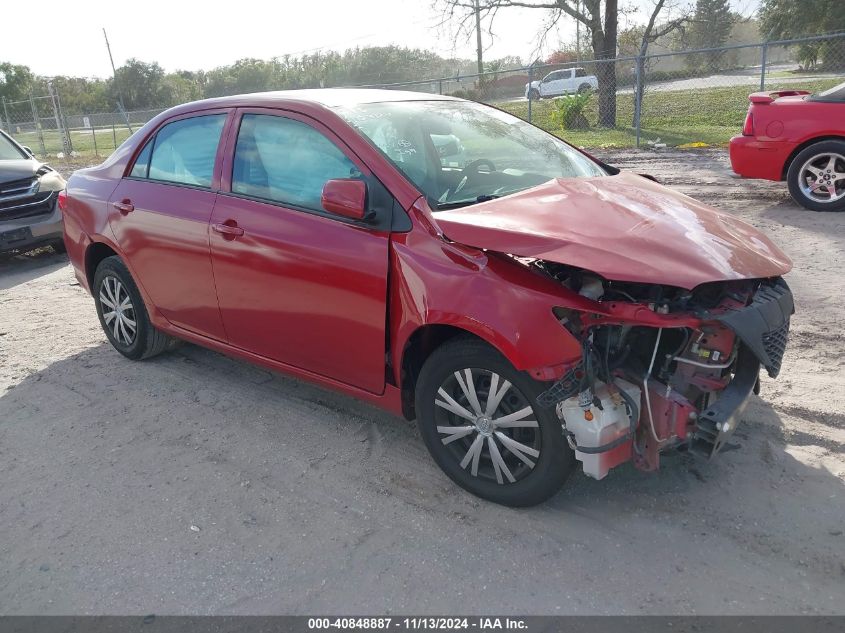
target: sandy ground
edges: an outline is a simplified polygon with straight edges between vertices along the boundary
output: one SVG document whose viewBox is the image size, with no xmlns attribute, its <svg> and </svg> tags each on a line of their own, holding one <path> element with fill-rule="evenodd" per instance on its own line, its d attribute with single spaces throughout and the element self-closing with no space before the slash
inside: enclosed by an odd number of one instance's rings
<svg viewBox="0 0 845 633">
<path fill-rule="evenodd" d="M 77 286 L 67 262 L 47 251 L 0 260 L 0 613 L 194 613 L 334 613 L 723 614 L 845 613 L 845 391 L 842 322 L 845 287 L 845 215 L 811 213 L 793 205 L 781 184 L 737 181 L 728 177 L 726 155 L 721 152 L 606 153 L 611 162 L 653 174 L 677 188 L 764 228 L 795 259 L 796 269 L 789 276 L 798 304 L 784 370 L 777 383 L 764 377 L 761 399 L 753 398 L 736 437 L 742 447 L 708 463 L 682 454 L 667 455 L 658 475 L 621 467 L 600 483 L 577 473 L 560 494 L 539 508 L 511 510 L 476 499 L 453 486 L 428 457 L 413 425 L 354 401 L 190 345 L 148 362 L 132 363 L 112 350 L 101 333 L 91 299 Z"/>
</svg>

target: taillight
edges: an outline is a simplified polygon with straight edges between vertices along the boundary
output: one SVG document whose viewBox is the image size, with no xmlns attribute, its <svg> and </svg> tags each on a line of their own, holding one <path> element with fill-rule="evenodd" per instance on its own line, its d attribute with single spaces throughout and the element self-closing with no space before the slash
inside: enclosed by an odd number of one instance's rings
<svg viewBox="0 0 845 633">
<path fill-rule="evenodd" d="M 745 136 L 754 136 L 754 128 L 753 115 L 751 111 L 749 110 L 745 119 L 744 126 L 743 124 L 742 134 Z"/>
<path fill-rule="evenodd" d="M 67 207 L 67 193 L 66 189 L 60 191 L 58 195 L 58 206 L 61 211 L 65 211 Z"/>
</svg>

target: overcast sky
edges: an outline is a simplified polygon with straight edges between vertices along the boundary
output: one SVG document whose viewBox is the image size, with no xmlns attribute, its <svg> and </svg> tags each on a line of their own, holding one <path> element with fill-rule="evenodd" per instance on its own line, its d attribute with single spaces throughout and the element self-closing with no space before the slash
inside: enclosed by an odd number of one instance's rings
<svg viewBox="0 0 845 633">
<path fill-rule="evenodd" d="M 0 40 L 0 60 L 26 65 L 39 75 L 109 76 L 111 72 L 101 28 L 106 27 L 117 66 L 130 57 L 159 62 L 167 71 L 209 69 L 247 57 L 267 59 L 286 54 L 296 55 L 321 49 L 340 50 L 357 46 L 394 44 L 430 49 L 444 55 L 475 56 L 475 42 L 455 37 L 449 28 L 437 27 L 442 16 L 432 8 L 431 0 L 292 0 L 223 2 L 219 0 L 143 0 L 139 3 L 96 0 L 78 0 L 37 5 L 28 2 L 4 2 L 0 14 L 4 26 Z M 516 54 L 527 61 L 535 52 L 545 12 L 531 9 L 509 9 L 500 13 L 494 25 L 495 39 L 484 38 L 487 59 Z M 550 44 L 574 39 L 575 24 L 568 19 L 549 38 Z M 746 14 L 752 13 L 760 0 L 732 0 L 734 8 Z M 629 0 L 628 5 L 641 5 L 642 9 L 626 20 L 636 22 L 644 19 L 645 9 L 652 0 Z"/>
</svg>

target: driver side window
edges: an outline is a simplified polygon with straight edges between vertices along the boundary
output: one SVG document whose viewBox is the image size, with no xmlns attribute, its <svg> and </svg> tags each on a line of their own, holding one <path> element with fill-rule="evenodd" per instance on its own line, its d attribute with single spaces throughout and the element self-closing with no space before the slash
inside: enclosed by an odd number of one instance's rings
<svg viewBox="0 0 845 633">
<path fill-rule="evenodd" d="M 273 115 L 245 114 L 242 119 L 235 150 L 232 178 L 232 192 L 315 211 L 322 211 L 321 196 L 323 187 L 328 180 L 359 177 L 360 173 L 354 163 L 331 141 L 319 131 L 300 121 Z"/>
</svg>

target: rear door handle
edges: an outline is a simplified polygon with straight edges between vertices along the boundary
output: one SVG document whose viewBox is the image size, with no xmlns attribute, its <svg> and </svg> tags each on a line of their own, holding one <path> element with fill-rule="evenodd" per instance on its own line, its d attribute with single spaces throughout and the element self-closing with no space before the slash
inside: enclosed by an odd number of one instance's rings
<svg viewBox="0 0 845 633">
<path fill-rule="evenodd" d="M 235 237 L 244 235 L 244 229 L 241 228 L 234 224 L 219 223 L 212 225 L 212 229 L 216 232 L 221 234 L 225 236 L 230 236 Z"/>
<path fill-rule="evenodd" d="M 119 202 L 113 202 L 113 207 L 125 215 L 133 211 L 134 210 L 134 206 L 129 199 L 124 199 Z"/>
</svg>

